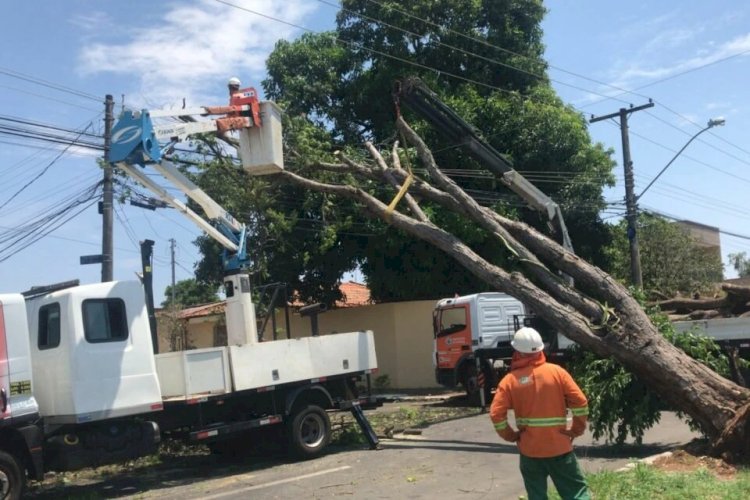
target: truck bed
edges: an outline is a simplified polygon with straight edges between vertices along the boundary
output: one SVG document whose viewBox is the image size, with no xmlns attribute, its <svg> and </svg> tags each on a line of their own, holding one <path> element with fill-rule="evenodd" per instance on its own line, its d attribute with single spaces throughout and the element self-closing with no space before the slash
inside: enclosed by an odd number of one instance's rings
<svg viewBox="0 0 750 500">
<path fill-rule="evenodd" d="M 278 385 L 370 371 L 378 368 L 372 331 L 360 331 L 294 339 L 287 339 L 236 346 L 218 347 L 166 353 L 156 355 L 156 366 L 163 399 L 169 401 L 225 394 L 235 391 L 269 389 Z"/>
</svg>

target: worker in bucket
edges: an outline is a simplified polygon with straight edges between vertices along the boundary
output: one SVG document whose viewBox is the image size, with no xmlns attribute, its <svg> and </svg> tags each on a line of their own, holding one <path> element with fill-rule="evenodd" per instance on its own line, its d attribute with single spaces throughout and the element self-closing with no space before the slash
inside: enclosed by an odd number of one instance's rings
<svg viewBox="0 0 750 500">
<path fill-rule="evenodd" d="M 538 332 L 529 326 L 517 330 L 511 343 L 515 351 L 511 363 L 511 370 L 500 382 L 491 405 L 490 416 L 498 435 L 506 441 L 516 442 L 520 455 L 520 468 L 529 500 L 547 500 L 547 478 L 550 477 L 563 500 L 590 499 L 590 494 L 573 449 L 572 440 L 585 432 L 588 412 L 587 399 L 569 373 L 560 366 L 546 362 L 543 342 Z M 510 409 L 514 410 L 517 431 L 509 426 L 507 416 Z M 568 429 L 567 422 L 568 408 L 572 414 L 572 426 Z"/>
<path fill-rule="evenodd" d="M 240 90 L 241 82 L 239 78 L 235 77 L 231 77 L 228 81 L 227 85 L 230 99 L 232 95 Z"/>
</svg>

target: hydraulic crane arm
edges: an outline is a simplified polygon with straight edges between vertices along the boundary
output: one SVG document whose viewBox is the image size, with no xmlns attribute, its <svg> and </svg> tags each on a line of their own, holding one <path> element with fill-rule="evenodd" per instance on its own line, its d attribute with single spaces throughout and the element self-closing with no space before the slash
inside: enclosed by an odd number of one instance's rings
<svg viewBox="0 0 750 500">
<path fill-rule="evenodd" d="M 558 204 L 531 183 L 515 170 L 510 160 L 481 138 L 475 128 L 468 123 L 447 105 L 418 78 L 409 78 L 396 83 L 395 96 L 428 121 L 440 133 L 453 143 L 461 145 L 475 160 L 484 165 L 499 178 L 501 182 L 518 195 L 533 208 L 546 214 L 551 224 L 556 225 L 561 237 L 562 244 L 566 249 L 573 251 L 572 244 Z"/>
</svg>

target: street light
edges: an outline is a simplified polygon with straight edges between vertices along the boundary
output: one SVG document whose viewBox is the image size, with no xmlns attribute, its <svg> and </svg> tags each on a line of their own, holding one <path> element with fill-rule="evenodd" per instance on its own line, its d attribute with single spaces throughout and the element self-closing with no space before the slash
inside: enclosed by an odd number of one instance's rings
<svg viewBox="0 0 750 500">
<path fill-rule="evenodd" d="M 687 142 L 662 169 L 657 175 L 646 187 L 639 195 L 634 195 L 626 196 L 628 229 L 628 239 L 630 240 L 631 260 L 631 278 L 634 286 L 642 289 L 642 280 L 640 254 L 636 229 L 637 223 L 637 203 L 649 189 L 694 139 L 704 132 L 716 126 L 723 126 L 726 120 L 720 116 L 709 120 L 706 127 L 702 129 L 690 138 Z M 630 192 L 632 193 L 632 187 Z"/>
<path fill-rule="evenodd" d="M 725 125 L 725 119 L 722 117 L 717 117 L 709 120 L 706 127 L 702 129 L 690 138 L 688 142 L 683 146 L 657 175 L 646 187 L 641 193 L 635 197 L 636 203 L 648 190 L 687 147 L 691 142 L 704 132 L 716 126 L 721 126 Z"/>
</svg>

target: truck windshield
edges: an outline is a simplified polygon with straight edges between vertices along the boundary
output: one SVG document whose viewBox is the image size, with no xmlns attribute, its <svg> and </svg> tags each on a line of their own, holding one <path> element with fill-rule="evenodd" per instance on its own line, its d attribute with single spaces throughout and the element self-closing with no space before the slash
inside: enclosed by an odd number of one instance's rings
<svg viewBox="0 0 750 500">
<path fill-rule="evenodd" d="M 441 311 L 440 318 L 439 329 L 436 335 L 437 337 L 451 334 L 465 329 L 467 321 L 467 313 L 465 307 L 457 307 L 453 308 L 445 309 Z"/>
</svg>

